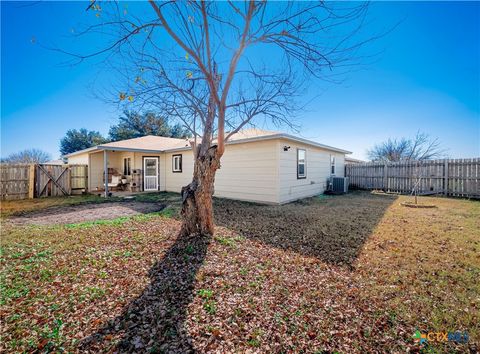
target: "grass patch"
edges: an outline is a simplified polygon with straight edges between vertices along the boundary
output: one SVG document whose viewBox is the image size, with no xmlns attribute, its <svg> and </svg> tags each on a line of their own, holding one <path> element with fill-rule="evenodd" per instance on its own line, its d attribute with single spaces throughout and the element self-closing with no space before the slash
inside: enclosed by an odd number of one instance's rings
<svg viewBox="0 0 480 354">
<path fill-rule="evenodd" d="M 101 220 L 89 221 L 78 223 L 69 224 L 65 224 L 64 227 L 68 229 L 75 229 L 90 228 L 100 226 L 121 226 L 126 223 L 132 221 L 138 222 L 147 221 L 159 217 L 171 218 L 174 212 L 171 208 L 167 208 L 159 212 L 155 212 L 144 214 L 135 215 L 133 216 L 121 217 L 113 219 Z"/>
<path fill-rule="evenodd" d="M 214 237 L 215 241 L 216 241 L 222 245 L 230 247 L 232 247 L 232 248 L 236 246 L 236 240 L 232 238 L 226 237 L 220 236 L 222 235 L 218 235 Z"/>
</svg>

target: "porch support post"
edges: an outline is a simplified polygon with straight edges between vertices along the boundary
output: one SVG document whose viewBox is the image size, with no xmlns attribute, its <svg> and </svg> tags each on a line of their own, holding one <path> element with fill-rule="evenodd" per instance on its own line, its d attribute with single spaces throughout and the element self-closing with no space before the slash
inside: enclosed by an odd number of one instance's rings
<svg viewBox="0 0 480 354">
<path fill-rule="evenodd" d="M 108 196 L 108 155 L 107 150 L 104 150 L 104 170 L 105 188 L 105 198 L 109 197 Z"/>
</svg>

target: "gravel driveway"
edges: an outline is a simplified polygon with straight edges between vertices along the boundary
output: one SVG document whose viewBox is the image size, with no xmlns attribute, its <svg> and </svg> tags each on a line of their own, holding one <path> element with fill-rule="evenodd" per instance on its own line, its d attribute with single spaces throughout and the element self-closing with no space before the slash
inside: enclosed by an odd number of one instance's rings
<svg viewBox="0 0 480 354">
<path fill-rule="evenodd" d="M 30 212 L 23 215 L 12 217 L 8 221 L 17 225 L 25 225 L 29 224 L 38 225 L 67 224 L 99 220 L 114 219 L 120 217 L 131 216 L 141 214 L 145 214 L 160 211 L 165 208 L 166 204 L 158 203 L 128 201 L 130 202 L 114 202 L 95 204 L 82 204 L 78 205 L 53 207 L 39 211 Z"/>
</svg>

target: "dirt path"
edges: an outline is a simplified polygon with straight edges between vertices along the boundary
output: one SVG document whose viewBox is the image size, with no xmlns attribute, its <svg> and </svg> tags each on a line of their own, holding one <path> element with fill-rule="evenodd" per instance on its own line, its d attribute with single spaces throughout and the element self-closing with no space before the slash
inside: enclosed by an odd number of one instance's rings
<svg viewBox="0 0 480 354">
<path fill-rule="evenodd" d="M 84 204 L 78 205 L 53 207 L 39 211 L 30 212 L 23 215 L 10 218 L 9 222 L 18 225 L 32 224 L 37 225 L 68 224 L 89 221 L 113 219 L 120 217 L 137 215 L 155 212 L 164 209 L 166 205 L 162 203 L 132 202 L 118 202 L 95 204 Z"/>
</svg>

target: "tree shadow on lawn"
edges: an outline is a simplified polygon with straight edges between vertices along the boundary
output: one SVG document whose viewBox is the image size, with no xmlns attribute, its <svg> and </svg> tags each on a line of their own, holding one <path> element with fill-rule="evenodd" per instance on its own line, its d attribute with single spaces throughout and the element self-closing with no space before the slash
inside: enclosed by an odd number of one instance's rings
<svg viewBox="0 0 480 354">
<path fill-rule="evenodd" d="M 317 197 L 281 206 L 268 206 L 221 199 L 215 200 L 215 214 L 218 225 L 229 227 L 237 232 L 275 247 L 292 250 L 305 255 L 317 257 L 326 262 L 351 266 L 363 245 L 390 205 L 395 201 L 396 197 L 377 196 L 365 193 L 335 197 Z M 81 341 L 80 351 L 99 352 L 111 350 L 111 346 L 116 345 L 115 351 L 122 353 L 140 352 L 161 353 L 185 353 L 194 352 L 191 339 L 184 325 L 187 315 L 187 307 L 194 297 L 195 278 L 206 257 L 211 238 L 185 237 L 179 236 L 163 257 L 148 271 L 151 282 L 139 297 L 132 301 L 123 311 L 121 315 L 112 320 L 94 334 Z M 120 336 L 120 342 L 114 344 Z"/>
<path fill-rule="evenodd" d="M 268 206 L 231 200 L 219 199 L 215 200 L 215 219 L 217 224 L 229 228 L 242 235 L 281 249 L 292 250 L 303 255 L 315 257 L 325 262 L 352 267 L 364 244 L 384 215 L 389 206 L 396 200 L 397 196 L 383 195 L 375 195 L 368 192 L 353 192 L 345 195 L 335 196 L 322 195 L 283 205 L 274 205 Z"/>
<path fill-rule="evenodd" d="M 187 307 L 194 297 L 194 289 L 195 277 L 205 258 L 211 237 L 188 237 L 178 236 L 175 242 L 169 249 L 161 260 L 155 263 L 149 271 L 151 282 L 145 289 L 142 294 L 126 306 L 121 314 L 94 334 L 82 340 L 79 347 L 81 351 L 96 352 L 104 352 L 109 347 L 115 344 L 111 341 L 121 336 L 120 340 L 116 346 L 115 352 L 126 353 L 138 352 L 161 353 L 189 353 L 194 351 L 192 347 L 191 340 L 184 326 Z"/>
</svg>

